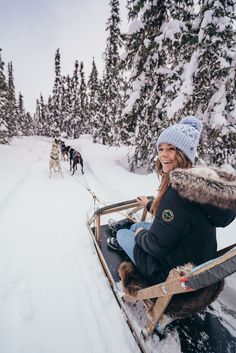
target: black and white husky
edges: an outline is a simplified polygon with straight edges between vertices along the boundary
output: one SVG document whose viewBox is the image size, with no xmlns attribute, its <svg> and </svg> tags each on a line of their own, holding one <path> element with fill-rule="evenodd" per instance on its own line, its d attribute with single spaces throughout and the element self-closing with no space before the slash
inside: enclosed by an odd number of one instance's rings
<svg viewBox="0 0 236 353">
<path fill-rule="evenodd" d="M 83 159 L 81 153 L 72 148 L 69 150 L 70 162 L 70 171 L 72 171 L 72 175 L 74 175 L 75 171 L 76 169 L 77 171 L 77 164 L 80 164 L 81 168 L 82 175 L 83 173 L 84 175 L 83 164 Z"/>
</svg>

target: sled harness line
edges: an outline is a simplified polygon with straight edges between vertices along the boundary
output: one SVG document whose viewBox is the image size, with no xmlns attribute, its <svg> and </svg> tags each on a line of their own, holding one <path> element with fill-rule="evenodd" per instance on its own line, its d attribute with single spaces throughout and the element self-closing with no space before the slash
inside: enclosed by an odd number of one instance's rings
<svg viewBox="0 0 236 353">
<path fill-rule="evenodd" d="M 85 187 L 85 188 L 91 195 L 93 199 L 94 208 L 94 212 L 98 207 L 98 204 L 96 207 L 96 201 L 99 204 L 106 205 L 106 203 L 97 196 L 91 189 L 84 175 L 80 176 L 80 177 L 73 175 L 75 180 L 77 180 L 81 185 Z M 81 179 L 83 176 L 83 182 Z"/>
<path fill-rule="evenodd" d="M 82 181 L 77 175 L 73 175 L 73 180 L 77 181 L 80 185 L 84 187 L 91 195 L 93 199 L 94 207 L 94 212 L 96 209 L 96 201 L 101 204 L 106 205 L 106 203 L 104 202 L 96 196 L 96 194 L 92 191 L 87 182 L 87 181 L 84 176 L 84 182 L 82 182 Z M 63 166 L 62 166 L 65 171 L 69 174 L 70 174 L 68 170 L 68 169 Z"/>
<path fill-rule="evenodd" d="M 87 181 L 84 175 L 82 175 L 83 179 L 84 179 L 85 183 L 80 183 L 82 182 L 76 178 L 78 176 L 74 176 L 76 180 L 78 180 L 78 182 L 85 187 L 88 192 L 92 195 L 94 204 L 94 211 L 98 210 L 98 204 L 96 208 L 96 201 L 104 206 L 103 209 L 106 207 L 109 207 L 107 202 L 106 202 L 100 198 L 98 198 L 96 194 L 91 190 Z M 117 211 L 117 213 L 118 213 L 133 221 L 132 215 L 128 213 L 129 214 L 126 214 L 120 211 Z"/>
<path fill-rule="evenodd" d="M 96 208 L 96 201 L 104 206 L 102 209 L 109 207 L 108 204 L 108 202 L 106 202 L 100 198 L 93 192 L 89 186 L 89 185 L 84 175 L 83 175 L 79 177 L 74 175 L 75 179 L 82 185 L 85 187 L 88 192 L 92 195 L 94 203 L 94 211 L 98 210 L 98 204 Z M 134 219 L 132 217 L 133 213 L 131 212 L 125 213 L 120 210 L 117 210 L 116 213 L 120 214 L 125 217 L 132 221 L 134 221 Z M 84 183 L 80 180 L 78 179 L 82 177 L 83 177 L 84 181 Z"/>
<path fill-rule="evenodd" d="M 103 210 L 110 207 L 108 202 L 106 202 L 97 196 L 91 189 L 84 175 L 79 175 L 81 176 L 75 175 L 72 176 L 75 178 L 72 178 L 76 181 L 88 191 L 91 195 L 93 199 L 93 206 L 95 214 L 98 210 L 98 204 L 100 204 L 104 206 L 104 207 L 100 209 Z M 125 213 L 120 210 L 116 210 L 116 213 L 120 214 L 125 217 L 134 222 L 133 213 L 132 211 Z M 62 166 L 65 171 L 69 174 L 70 174 L 68 170 L 63 166 Z M 134 200 L 133 199 L 133 203 L 138 201 Z M 83 176 L 83 181 L 82 179 Z M 96 204 L 97 201 L 97 206 Z"/>
</svg>

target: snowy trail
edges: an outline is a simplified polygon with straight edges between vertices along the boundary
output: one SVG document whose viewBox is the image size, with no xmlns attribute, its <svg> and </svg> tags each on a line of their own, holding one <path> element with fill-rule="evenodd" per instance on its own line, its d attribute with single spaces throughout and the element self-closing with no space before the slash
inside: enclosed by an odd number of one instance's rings
<svg viewBox="0 0 236 353">
<path fill-rule="evenodd" d="M 96 196 L 107 204 L 132 199 L 141 194 L 155 195 L 157 179 L 155 174 L 145 175 L 130 173 L 127 167 L 127 150 L 123 148 L 116 149 L 92 143 L 88 136 L 81 136 L 80 140 L 66 141 L 81 152 L 84 159 L 85 177 L 81 175 L 80 166 L 74 177 L 70 175 L 68 162 L 62 162 L 64 178 L 57 174 L 50 179 L 48 167 L 51 139 L 30 137 L 22 139 L 14 139 L 10 146 L 0 146 L 0 312 L 0 353 L 75 353 L 80 352 L 97 353 L 140 352 L 113 295 L 108 281 L 104 275 L 88 232 L 86 220 L 94 212 L 94 204 L 91 192 L 95 192 Z M 224 320 L 224 325 L 235 335 L 235 318 L 222 311 L 219 302 L 235 313 L 236 273 L 227 279 L 228 285 L 213 306 Z M 152 351 L 160 353 L 180 352 L 178 337 L 170 334 L 167 339 L 155 344 Z M 219 237 L 222 247 L 234 243 L 235 224 L 220 230 Z M 96 202 L 97 206 L 103 206 L 102 202 Z"/>
<path fill-rule="evenodd" d="M 85 346 L 87 352 L 137 352 L 138 349 L 113 296 L 96 257 L 85 223 L 88 208 L 91 207 L 91 197 L 86 189 L 78 183 L 70 176 L 48 178 L 48 154 L 49 144 L 42 149 L 35 149 L 35 158 L 30 162 L 27 170 L 7 194 L 6 198 L 2 202 L 3 207 L 0 216 L 1 228 L 5 230 L 1 235 L 0 260 L 0 351 L 6 353 L 27 353 L 38 352 L 49 353 L 53 352 L 64 353 L 83 352 Z"/>
</svg>

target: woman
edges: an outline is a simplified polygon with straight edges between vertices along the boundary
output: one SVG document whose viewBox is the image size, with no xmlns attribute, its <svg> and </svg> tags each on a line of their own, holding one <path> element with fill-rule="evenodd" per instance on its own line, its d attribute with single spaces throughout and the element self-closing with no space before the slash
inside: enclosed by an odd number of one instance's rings
<svg viewBox="0 0 236 353">
<path fill-rule="evenodd" d="M 204 167 L 192 167 L 196 154 L 202 127 L 200 120 L 192 116 L 183 119 L 177 124 L 172 125 L 161 133 L 157 141 L 158 158 L 157 165 L 157 174 L 162 177 L 158 195 L 153 202 L 148 200 L 145 196 L 138 197 L 139 203 L 147 207 L 148 211 L 151 211 L 154 217 L 152 224 L 145 222 L 132 225 L 130 229 L 122 229 L 117 232 L 117 241 L 140 271 L 152 284 L 164 282 L 170 270 L 176 267 L 190 262 L 197 265 L 214 258 L 217 250 L 216 227 L 224 227 L 235 219 L 235 211 L 236 177 L 218 170 Z M 116 240 L 115 238 L 108 238 L 108 245 L 114 248 Z"/>
</svg>

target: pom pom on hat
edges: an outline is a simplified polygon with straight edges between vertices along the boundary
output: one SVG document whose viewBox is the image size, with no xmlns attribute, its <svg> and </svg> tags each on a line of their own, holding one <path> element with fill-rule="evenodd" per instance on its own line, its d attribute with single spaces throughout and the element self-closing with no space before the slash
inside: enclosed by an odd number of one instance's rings
<svg viewBox="0 0 236 353">
<path fill-rule="evenodd" d="M 190 125 L 201 133 L 202 129 L 202 123 L 199 119 L 194 116 L 188 116 L 186 117 L 182 119 L 181 118 L 180 124 L 188 124 Z"/>
<path fill-rule="evenodd" d="M 200 136 L 202 129 L 202 123 L 197 117 L 193 116 L 188 116 L 180 120 L 180 122 L 169 127 L 162 132 L 159 137 L 156 144 L 158 149 L 161 143 L 165 143 L 170 144 L 174 146 L 183 152 L 192 163 L 195 158 L 197 151 L 197 147 L 199 143 Z"/>
</svg>

